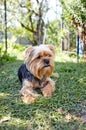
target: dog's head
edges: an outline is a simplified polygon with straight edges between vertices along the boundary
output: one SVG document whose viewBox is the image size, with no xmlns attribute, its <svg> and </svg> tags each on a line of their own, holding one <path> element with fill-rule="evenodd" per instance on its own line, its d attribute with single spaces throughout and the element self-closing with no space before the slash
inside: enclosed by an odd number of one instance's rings
<svg viewBox="0 0 86 130">
<path fill-rule="evenodd" d="M 45 75 L 45 77 L 49 77 L 52 73 L 54 68 L 54 57 L 55 49 L 53 45 L 39 45 L 41 46 L 37 46 L 31 47 L 33 46 L 28 47 L 25 51 L 25 61 L 27 69 L 36 77 L 40 79 L 42 79 Z"/>
</svg>

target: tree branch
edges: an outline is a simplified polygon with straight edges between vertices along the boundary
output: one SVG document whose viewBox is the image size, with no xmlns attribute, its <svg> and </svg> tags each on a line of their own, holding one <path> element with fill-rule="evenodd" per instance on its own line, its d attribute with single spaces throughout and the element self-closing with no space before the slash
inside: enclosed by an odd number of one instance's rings
<svg viewBox="0 0 86 130">
<path fill-rule="evenodd" d="M 34 14 L 38 16 L 39 14 L 34 10 L 25 5 L 22 5 L 20 2 L 19 5 L 21 8 L 25 8 L 29 11 L 27 12 L 32 12 Z"/>
<path fill-rule="evenodd" d="M 31 28 L 26 26 L 20 21 L 19 21 L 22 27 L 23 27 L 29 31 L 35 34 L 36 34 L 36 30 L 35 32 L 32 27 L 32 30 Z"/>
<path fill-rule="evenodd" d="M 34 29 L 32 19 L 32 15 L 28 16 L 30 17 L 31 27 L 33 31 Z"/>
<path fill-rule="evenodd" d="M 27 7 L 28 12 L 30 12 L 36 15 L 36 16 L 40 16 L 39 15 L 36 11 L 35 13 L 35 10 L 33 10 Z"/>
<path fill-rule="evenodd" d="M 39 0 L 37 0 L 36 1 L 39 5 Z"/>
</svg>

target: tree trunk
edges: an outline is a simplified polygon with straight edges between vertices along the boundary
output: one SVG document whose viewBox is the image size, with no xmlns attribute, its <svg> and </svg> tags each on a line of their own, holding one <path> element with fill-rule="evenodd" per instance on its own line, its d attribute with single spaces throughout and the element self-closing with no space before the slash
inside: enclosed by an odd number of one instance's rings
<svg viewBox="0 0 86 130">
<path fill-rule="evenodd" d="M 6 0 L 4 0 L 4 16 L 5 28 L 5 50 L 7 53 L 7 9 Z"/>
</svg>

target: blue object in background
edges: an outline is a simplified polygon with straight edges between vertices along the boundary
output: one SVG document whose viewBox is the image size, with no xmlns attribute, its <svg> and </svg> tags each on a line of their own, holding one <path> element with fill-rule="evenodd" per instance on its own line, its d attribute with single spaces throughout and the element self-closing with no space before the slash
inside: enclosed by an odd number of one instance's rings
<svg viewBox="0 0 86 130">
<path fill-rule="evenodd" d="M 83 56 L 84 50 L 84 46 L 83 42 L 79 36 L 77 36 L 77 55 L 81 57 Z"/>
</svg>

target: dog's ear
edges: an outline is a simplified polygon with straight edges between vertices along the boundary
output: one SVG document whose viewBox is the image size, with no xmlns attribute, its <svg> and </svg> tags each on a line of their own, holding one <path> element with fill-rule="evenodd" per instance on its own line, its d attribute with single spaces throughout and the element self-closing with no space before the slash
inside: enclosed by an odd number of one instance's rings
<svg viewBox="0 0 86 130">
<path fill-rule="evenodd" d="M 52 52 L 54 55 L 55 53 L 55 46 L 53 45 L 47 45 Z"/>
<path fill-rule="evenodd" d="M 23 55 L 25 59 L 26 61 L 27 59 L 30 55 L 33 49 L 33 47 L 32 46 L 28 46 L 25 50 Z"/>
</svg>

